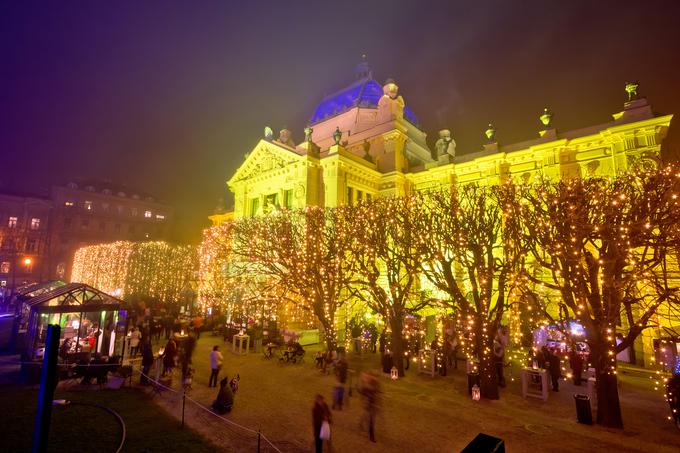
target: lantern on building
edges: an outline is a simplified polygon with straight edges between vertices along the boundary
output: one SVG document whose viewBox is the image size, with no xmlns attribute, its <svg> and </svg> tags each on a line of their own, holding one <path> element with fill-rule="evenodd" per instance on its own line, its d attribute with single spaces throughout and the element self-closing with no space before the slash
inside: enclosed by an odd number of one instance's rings
<svg viewBox="0 0 680 453">
<path fill-rule="evenodd" d="M 479 401 L 480 399 L 481 394 L 480 393 L 480 389 L 478 385 L 476 383 L 472 388 L 471 392 L 472 398 L 475 401 Z"/>
<path fill-rule="evenodd" d="M 391 379 L 393 380 L 397 380 L 398 378 L 398 371 L 396 367 L 394 365 L 391 369 Z"/>
</svg>

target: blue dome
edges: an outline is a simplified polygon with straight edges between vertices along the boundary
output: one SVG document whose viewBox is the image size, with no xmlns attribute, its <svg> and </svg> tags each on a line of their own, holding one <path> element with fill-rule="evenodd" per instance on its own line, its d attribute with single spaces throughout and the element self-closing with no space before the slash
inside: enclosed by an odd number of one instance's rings
<svg viewBox="0 0 680 453">
<path fill-rule="evenodd" d="M 382 86 L 374 80 L 370 78 L 364 78 L 357 81 L 351 85 L 323 99 L 321 103 L 317 106 L 311 120 L 311 125 L 344 112 L 354 107 L 377 108 L 379 100 L 383 94 Z M 404 118 L 417 127 L 418 123 L 416 117 L 409 107 L 405 105 L 404 110 Z"/>
</svg>

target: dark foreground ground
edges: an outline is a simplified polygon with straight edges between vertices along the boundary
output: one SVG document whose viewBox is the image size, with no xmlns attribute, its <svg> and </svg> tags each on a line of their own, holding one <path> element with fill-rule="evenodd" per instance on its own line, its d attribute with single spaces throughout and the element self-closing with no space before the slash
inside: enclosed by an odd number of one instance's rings
<svg viewBox="0 0 680 453">
<path fill-rule="evenodd" d="M 138 389 L 100 390 L 94 386 L 88 390 L 58 391 L 55 397 L 81 403 L 102 405 L 113 409 L 123 418 L 126 428 L 126 437 L 123 452 L 160 452 L 164 451 L 207 452 L 215 451 L 215 447 L 190 428 L 182 430 L 178 421 L 152 401 L 150 397 Z M 73 404 L 65 406 L 54 406 L 49 441 L 49 452 L 114 452 L 120 443 L 122 431 L 115 417 L 101 408 L 88 405 Z M 37 390 L 4 385 L 0 390 L 0 405 L 4 419 L 0 426 L 0 452 L 30 452 L 37 404 Z"/>
</svg>

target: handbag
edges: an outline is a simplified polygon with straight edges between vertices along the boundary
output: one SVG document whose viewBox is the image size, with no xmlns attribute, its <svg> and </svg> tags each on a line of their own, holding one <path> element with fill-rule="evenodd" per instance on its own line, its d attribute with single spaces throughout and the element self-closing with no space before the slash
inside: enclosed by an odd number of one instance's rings
<svg viewBox="0 0 680 453">
<path fill-rule="evenodd" d="M 331 434 L 330 429 L 330 425 L 328 421 L 323 421 L 323 422 L 321 426 L 319 438 L 323 440 L 330 440 L 330 436 Z"/>
</svg>

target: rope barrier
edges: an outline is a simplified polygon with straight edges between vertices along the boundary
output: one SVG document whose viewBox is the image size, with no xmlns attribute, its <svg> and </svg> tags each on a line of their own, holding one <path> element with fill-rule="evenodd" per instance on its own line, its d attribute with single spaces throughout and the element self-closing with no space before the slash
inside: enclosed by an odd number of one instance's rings
<svg viewBox="0 0 680 453">
<path fill-rule="evenodd" d="M 233 426 L 253 434 L 258 435 L 268 443 L 276 452 L 281 453 L 281 452 L 265 435 L 258 431 L 239 424 L 220 415 L 215 413 L 214 411 L 190 397 L 185 395 L 184 397 L 190 402 L 211 415 Z M 157 385 L 178 394 L 180 392 L 162 384 L 158 381 L 145 374 L 140 369 L 132 367 L 134 371 L 145 377 L 150 381 Z"/>
</svg>

